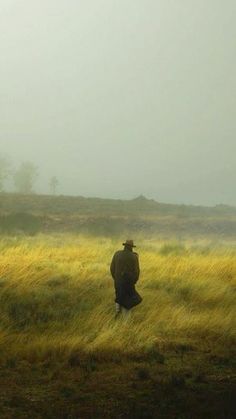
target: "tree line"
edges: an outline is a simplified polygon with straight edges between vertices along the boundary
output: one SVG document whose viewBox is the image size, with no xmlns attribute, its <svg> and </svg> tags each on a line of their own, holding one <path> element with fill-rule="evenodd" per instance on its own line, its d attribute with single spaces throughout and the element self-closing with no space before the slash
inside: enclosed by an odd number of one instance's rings
<svg viewBox="0 0 236 419">
<path fill-rule="evenodd" d="M 23 194 L 30 194 L 35 193 L 35 184 L 39 176 L 39 172 L 37 166 L 30 161 L 26 161 L 21 163 L 18 168 L 14 169 L 10 161 L 7 157 L 0 155 L 0 192 L 4 192 L 6 189 L 6 183 L 10 180 L 12 180 L 14 187 L 15 192 Z M 59 185 L 59 181 L 56 176 L 52 176 L 49 180 L 49 184 L 50 192 L 54 195 L 56 194 Z"/>
</svg>

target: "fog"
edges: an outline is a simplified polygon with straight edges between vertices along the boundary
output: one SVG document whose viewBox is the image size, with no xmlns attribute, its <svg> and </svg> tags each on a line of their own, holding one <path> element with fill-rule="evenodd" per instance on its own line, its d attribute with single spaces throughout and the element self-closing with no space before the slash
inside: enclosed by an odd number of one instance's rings
<svg viewBox="0 0 236 419">
<path fill-rule="evenodd" d="M 211 205 L 222 203 L 236 205 L 236 120 L 235 116 L 236 104 L 236 0 L 40 0 L 0 0 L 0 127 L 0 153 L 9 156 L 14 167 L 24 161 L 31 161 L 39 167 L 40 176 L 36 187 L 37 193 L 49 193 L 49 178 L 55 175 L 59 180 L 59 194 L 66 194 L 130 199 L 140 194 L 164 202 Z"/>
</svg>

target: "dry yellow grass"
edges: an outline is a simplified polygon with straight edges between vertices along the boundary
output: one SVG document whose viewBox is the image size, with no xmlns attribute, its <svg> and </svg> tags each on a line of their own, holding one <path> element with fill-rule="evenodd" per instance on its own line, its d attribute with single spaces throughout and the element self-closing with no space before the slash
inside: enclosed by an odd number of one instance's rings
<svg viewBox="0 0 236 419">
<path fill-rule="evenodd" d="M 155 350 L 160 351 L 187 346 L 203 351 L 217 351 L 223 353 L 233 350 L 236 335 L 235 310 L 236 280 L 236 252 L 233 244 L 216 247 L 206 242 L 181 244 L 142 240 L 137 243 L 140 256 L 141 276 L 137 287 L 143 298 L 142 304 L 134 309 L 129 319 L 114 320 L 114 293 L 112 280 L 109 271 L 109 264 L 114 251 L 121 247 L 120 241 L 102 238 L 94 238 L 59 235 L 51 236 L 42 235 L 34 238 L 5 238 L 0 241 L 0 294 L 1 298 L 0 331 L 0 346 L 2 353 L 18 355 L 31 359 L 40 359 L 49 354 L 69 355 L 77 351 L 95 352 L 102 357 L 108 354 L 129 353 L 138 353 L 147 354 Z"/>
</svg>

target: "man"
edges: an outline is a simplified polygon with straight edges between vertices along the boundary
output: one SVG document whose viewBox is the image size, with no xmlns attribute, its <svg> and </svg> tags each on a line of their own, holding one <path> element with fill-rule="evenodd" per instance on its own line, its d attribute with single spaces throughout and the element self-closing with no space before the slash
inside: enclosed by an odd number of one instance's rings
<svg viewBox="0 0 236 419">
<path fill-rule="evenodd" d="M 138 281 L 140 272 L 138 254 L 132 251 L 135 246 L 132 240 L 127 240 L 123 243 L 124 249 L 116 252 L 113 257 L 110 267 L 110 271 L 112 276 L 114 280 L 115 291 L 116 299 L 115 297 L 116 309 L 116 318 L 121 312 L 121 310 L 127 314 L 131 308 L 140 303 L 141 303 L 142 299 L 135 289 L 135 283 Z"/>
</svg>

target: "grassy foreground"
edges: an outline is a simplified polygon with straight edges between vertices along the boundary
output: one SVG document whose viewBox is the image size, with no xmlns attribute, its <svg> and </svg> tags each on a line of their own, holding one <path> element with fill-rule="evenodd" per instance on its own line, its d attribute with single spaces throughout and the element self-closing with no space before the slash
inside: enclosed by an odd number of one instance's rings
<svg viewBox="0 0 236 419">
<path fill-rule="evenodd" d="M 0 242 L 0 300 L 1 304 L 0 321 L 0 418 L 7 418 L 55 418 L 233 418 L 236 376 L 235 365 L 236 322 L 235 309 L 236 281 L 236 249 L 234 243 L 217 246 L 206 242 L 190 243 L 164 243 L 157 241 L 139 240 L 138 245 L 142 273 L 137 288 L 143 298 L 142 304 L 133 310 L 130 318 L 114 319 L 114 294 L 113 285 L 109 272 L 109 264 L 114 251 L 120 248 L 120 241 L 108 239 L 61 235 L 49 236 L 43 235 L 31 238 L 3 238 Z"/>
</svg>

